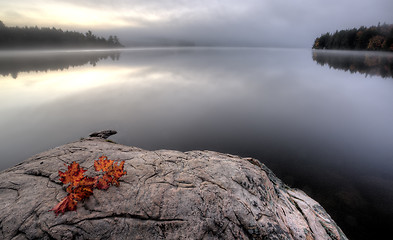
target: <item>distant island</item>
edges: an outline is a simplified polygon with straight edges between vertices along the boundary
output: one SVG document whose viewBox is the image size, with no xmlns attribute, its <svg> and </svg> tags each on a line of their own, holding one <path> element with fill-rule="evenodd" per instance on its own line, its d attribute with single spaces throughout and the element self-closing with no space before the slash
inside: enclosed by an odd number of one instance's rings
<svg viewBox="0 0 393 240">
<path fill-rule="evenodd" d="M 337 31 L 333 34 L 329 33 L 322 34 L 320 37 L 316 38 L 312 49 L 327 49 L 350 50 L 362 50 L 385 51 L 393 51 L 393 24 L 378 24 L 378 26 L 365 27 L 363 26 L 358 29 L 356 28 L 345 30 Z"/>
<path fill-rule="evenodd" d="M 0 49 L 23 49 L 46 48 L 113 48 L 124 47 L 120 42 L 117 36 L 110 36 L 106 39 L 102 37 L 98 37 L 90 31 L 84 34 L 76 31 L 64 31 L 60 29 L 44 27 L 45 28 L 31 27 L 8 27 L 0 20 Z"/>
</svg>

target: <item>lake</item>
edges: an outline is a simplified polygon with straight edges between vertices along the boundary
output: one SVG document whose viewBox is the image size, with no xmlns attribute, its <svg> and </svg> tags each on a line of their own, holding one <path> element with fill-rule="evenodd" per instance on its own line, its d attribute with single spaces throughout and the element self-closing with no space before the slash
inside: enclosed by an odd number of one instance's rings
<svg viewBox="0 0 393 240">
<path fill-rule="evenodd" d="M 153 48 L 149 49 L 126 49 L 114 51 L 0 51 L 0 92 L 2 99 L 0 106 L 0 150 L 1 154 L 0 169 L 6 169 L 41 151 L 76 140 L 98 130 L 113 129 L 119 132 L 110 138 L 119 143 L 151 150 L 161 149 L 190 150 L 212 150 L 257 158 L 268 166 L 288 185 L 302 189 L 324 206 L 350 239 L 382 239 L 393 225 L 393 53 L 333 51 L 314 51 L 305 49 L 231 48 Z"/>
</svg>

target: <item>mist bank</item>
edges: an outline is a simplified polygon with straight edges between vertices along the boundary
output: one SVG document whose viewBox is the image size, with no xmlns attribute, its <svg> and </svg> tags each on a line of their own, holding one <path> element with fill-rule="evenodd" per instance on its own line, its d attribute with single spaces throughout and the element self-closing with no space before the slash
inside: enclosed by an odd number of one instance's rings
<svg viewBox="0 0 393 240">
<path fill-rule="evenodd" d="M 98 37 L 89 30 L 85 34 L 74 31 L 64 31 L 60 29 L 46 27 L 40 28 L 36 27 L 8 27 L 0 20 L 0 49 L 39 49 L 78 48 L 116 48 L 123 47 L 117 36 L 110 36 L 106 39 L 103 37 Z"/>
<path fill-rule="evenodd" d="M 203 23 L 193 22 L 195 23 L 179 23 L 175 24 L 163 23 L 159 23 L 138 28 L 136 27 L 121 27 L 110 29 L 98 29 L 97 32 L 101 35 L 107 36 L 111 34 L 116 34 L 121 40 L 123 45 L 127 47 L 168 47 L 187 46 L 210 47 L 267 47 L 300 48 L 308 48 L 319 32 L 315 30 L 313 32 L 307 31 L 299 31 L 291 35 L 291 41 L 288 40 L 288 29 L 284 28 L 275 28 L 273 32 L 268 32 L 256 26 L 252 27 L 246 23 L 241 24 L 238 22 L 227 22 L 218 24 L 213 22 Z"/>
</svg>

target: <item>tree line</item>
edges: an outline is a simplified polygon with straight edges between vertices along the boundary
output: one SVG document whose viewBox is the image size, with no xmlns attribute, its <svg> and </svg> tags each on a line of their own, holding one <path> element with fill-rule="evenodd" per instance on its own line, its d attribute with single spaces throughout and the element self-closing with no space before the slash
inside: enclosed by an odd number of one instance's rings
<svg viewBox="0 0 393 240">
<path fill-rule="evenodd" d="M 337 31 L 333 34 L 328 32 L 315 39 L 313 49 L 329 49 L 352 50 L 363 50 L 386 51 L 393 51 L 393 24 L 378 24 L 378 26 L 364 27 L 349 29 L 345 30 Z"/>
<path fill-rule="evenodd" d="M 64 31 L 60 29 L 44 27 L 43 28 L 33 27 L 6 27 L 2 21 L 0 21 L 0 49 L 25 48 L 91 48 L 98 47 L 103 48 L 123 47 L 117 36 L 109 36 L 108 39 L 94 35 L 90 30 L 84 34 L 76 31 Z"/>
</svg>

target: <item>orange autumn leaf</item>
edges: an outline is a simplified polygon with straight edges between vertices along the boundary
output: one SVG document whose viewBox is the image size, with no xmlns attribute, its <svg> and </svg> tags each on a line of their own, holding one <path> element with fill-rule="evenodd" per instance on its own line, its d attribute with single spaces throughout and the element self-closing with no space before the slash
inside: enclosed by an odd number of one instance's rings
<svg viewBox="0 0 393 240">
<path fill-rule="evenodd" d="M 54 211 L 56 215 L 62 213 L 62 214 L 67 211 L 75 211 L 76 209 L 77 202 L 87 198 L 93 194 L 93 186 L 95 185 L 80 185 L 73 189 L 72 188 L 72 192 L 68 194 L 65 198 L 54 207 L 51 211 Z"/>
<path fill-rule="evenodd" d="M 105 189 L 109 188 L 110 183 L 112 185 L 119 186 L 119 182 L 118 180 L 119 178 L 127 173 L 124 169 L 124 164 L 125 162 L 123 161 L 119 164 L 109 159 L 105 156 L 101 156 L 97 162 L 96 160 L 94 164 L 96 172 L 101 170 L 105 173 L 103 177 L 99 179 L 98 178 L 97 187 L 99 189 Z"/>
<path fill-rule="evenodd" d="M 85 177 L 80 181 L 79 185 L 74 188 L 72 192 L 74 199 L 77 199 L 75 200 L 80 201 L 86 198 L 87 198 L 93 194 L 93 190 L 95 187 L 97 180 L 94 178 L 89 177 Z"/>
<path fill-rule="evenodd" d="M 63 214 L 66 211 L 75 211 L 76 209 L 77 202 L 74 198 L 73 200 L 72 194 L 69 194 L 52 209 L 51 210 L 52 212 L 53 210 L 56 215 L 56 216 L 61 213 Z"/>
<path fill-rule="evenodd" d="M 103 170 L 105 172 L 104 176 L 97 181 L 97 188 L 106 190 L 105 189 L 109 188 L 109 185 L 112 185 L 119 186 L 119 181 L 118 179 L 122 176 L 127 174 L 127 173 L 124 169 L 124 165 L 125 161 L 120 162 L 120 164 L 116 163 L 112 160 L 108 160 L 101 157 L 100 160 L 108 161 L 112 164 L 104 166 L 105 171 Z M 102 165 L 99 165 L 101 163 L 97 163 L 100 167 L 98 167 L 100 170 Z"/>
<path fill-rule="evenodd" d="M 120 164 L 114 163 L 110 169 L 106 172 L 106 175 L 110 176 L 112 179 L 111 184 L 117 186 L 119 186 L 119 182 L 118 179 L 122 176 L 127 174 L 126 170 L 125 172 L 124 169 L 124 165 L 125 161 L 122 161 Z"/>
<path fill-rule="evenodd" d="M 100 178 L 97 179 L 97 183 L 96 186 L 98 189 L 105 190 L 109 188 L 111 181 L 112 183 L 112 178 L 109 176 L 105 174 L 105 175 Z"/>
<path fill-rule="evenodd" d="M 97 159 L 94 163 L 95 170 L 98 171 L 102 170 L 104 172 L 108 171 L 108 170 L 113 164 L 114 160 L 110 160 L 105 156 L 101 156 L 98 161 Z"/>
<path fill-rule="evenodd" d="M 96 177 L 92 178 L 83 176 L 87 170 L 80 168 L 78 163 L 73 162 L 68 166 L 68 170 L 64 172 L 59 171 L 60 181 L 66 184 L 70 183 L 66 190 L 68 194 L 63 200 L 54 207 L 51 211 L 54 211 L 56 215 L 63 213 L 67 211 L 75 211 L 76 209 L 77 202 L 85 199 L 91 196 L 93 193 L 94 188 L 102 189 L 104 190 L 108 189 L 110 185 L 114 185 L 118 186 L 120 184 L 118 179 L 127 173 L 124 170 L 124 160 L 119 164 L 114 162 L 113 160 L 109 160 L 106 156 L 102 156 L 94 162 L 94 166 L 96 171 L 103 171 L 104 175 L 101 177 Z"/>
<path fill-rule="evenodd" d="M 81 168 L 80 168 L 79 164 L 74 161 L 68 166 L 68 170 L 64 172 L 59 171 L 60 180 L 59 178 L 59 180 L 65 184 L 71 183 L 71 186 L 75 186 L 78 185 L 79 181 L 84 178 L 84 172 L 88 171 Z"/>
<path fill-rule="evenodd" d="M 88 187 L 92 187 L 93 188 L 96 183 L 97 179 L 96 181 L 96 178 L 89 177 L 85 177 L 79 182 L 78 186 Z"/>
</svg>

